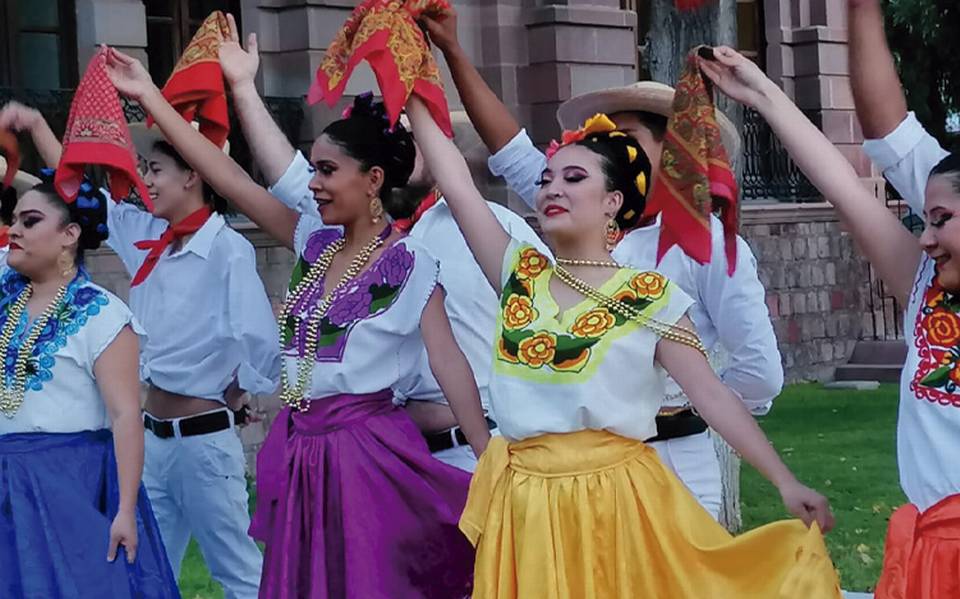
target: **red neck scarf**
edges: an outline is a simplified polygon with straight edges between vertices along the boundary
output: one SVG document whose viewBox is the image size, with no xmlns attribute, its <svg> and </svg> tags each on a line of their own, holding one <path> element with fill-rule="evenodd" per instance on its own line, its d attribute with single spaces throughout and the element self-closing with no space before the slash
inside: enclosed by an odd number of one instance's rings
<svg viewBox="0 0 960 599">
<path fill-rule="evenodd" d="M 434 206 L 439 200 L 441 196 L 440 192 L 435 189 L 422 199 L 411 218 L 399 219 L 394 222 L 394 229 L 403 232 L 409 232 L 412 228 L 419 220 L 425 212 Z"/>
<path fill-rule="evenodd" d="M 448 0 L 366 0 L 357 6 L 329 46 L 317 71 L 315 80 L 308 91 L 308 103 L 312 105 L 323 99 L 331 108 L 337 104 L 355 67 L 364 59 L 369 63 L 377 79 L 391 125 L 396 123 L 410 94 L 417 94 L 424 102 L 437 124 L 448 137 L 453 137 L 452 125 L 437 63 L 416 20 L 422 14 L 440 14 L 451 8 Z"/>
<path fill-rule="evenodd" d="M 153 204 L 138 172 L 134 148 L 117 92 L 107 75 L 105 50 L 100 50 L 91 60 L 86 72 L 77 89 L 71 107 L 63 143 L 63 151 L 54 179 L 54 184 L 59 194 L 68 203 L 75 201 L 82 181 L 85 167 L 89 164 L 98 164 L 108 168 L 111 195 L 116 202 L 128 196 L 132 186 L 136 186 L 142 201 L 151 212 Z"/>
<path fill-rule="evenodd" d="M 723 225 L 728 274 L 732 275 L 736 267 L 737 201 L 737 185 L 726 150 L 722 143 L 710 87 L 700 71 L 697 58 L 699 47 L 690 51 L 685 69 L 678 83 L 673 105 L 674 113 L 669 119 L 661 159 L 661 165 L 643 216 L 650 217 L 662 212 L 661 230 L 657 256 L 658 263 L 673 245 L 679 245 L 685 253 L 701 264 L 710 262 L 712 258 L 711 214 L 716 211 Z"/>
<path fill-rule="evenodd" d="M 138 249 L 150 251 L 131 282 L 131 287 L 135 287 L 144 281 L 155 267 L 166 249 L 175 241 L 198 231 L 207 221 L 212 213 L 209 206 L 204 206 L 176 224 L 169 226 L 162 236 L 156 240 L 145 240 L 134 243 Z"/>
<path fill-rule="evenodd" d="M 223 75 L 219 60 L 219 51 L 224 39 L 229 38 L 229 25 L 224 13 L 214 10 L 202 24 L 178 61 L 171 75 L 162 90 L 162 94 L 175 109 L 189 122 L 198 119 L 200 132 L 221 149 L 227 140 L 230 130 Z M 147 123 L 148 128 L 153 123 L 152 118 Z"/>
</svg>

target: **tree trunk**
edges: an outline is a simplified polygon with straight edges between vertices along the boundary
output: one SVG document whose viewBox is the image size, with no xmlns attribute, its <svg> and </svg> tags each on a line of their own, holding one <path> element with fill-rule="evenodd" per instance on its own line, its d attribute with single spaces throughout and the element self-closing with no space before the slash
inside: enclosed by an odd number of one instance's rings
<svg viewBox="0 0 960 599">
<path fill-rule="evenodd" d="M 646 48 L 646 64 L 653 80 L 675 86 L 684 67 L 689 50 L 700 44 L 737 46 L 737 9 L 736 0 L 715 0 L 697 10 L 680 12 L 676 10 L 674 0 L 651 0 L 650 25 Z M 733 533 L 741 527 L 739 475 L 740 471 L 740 459 L 727 443 L 714 433 L 715 446 L 720 464 L 723 488 L 720 522 Z M 717 96 L 717 106 L 742 132 L 743 118 L 742 106 L 723 97 Z M 738 155 L 730 157 L 739 178 L 742 162 Z"/>
</svg>

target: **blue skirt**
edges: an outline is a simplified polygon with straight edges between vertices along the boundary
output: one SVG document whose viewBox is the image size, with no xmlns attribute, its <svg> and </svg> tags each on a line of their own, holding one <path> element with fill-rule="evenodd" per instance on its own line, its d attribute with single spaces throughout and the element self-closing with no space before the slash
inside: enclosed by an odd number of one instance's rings
<svg viewBox="0 0 960 599">
<path fill-rule="evenodd" d="M 21 433 L 0 435 L 0 597 L 7 599 L 34 597 L 73 599 L 104 598 L 170 599 L 180 597 L 145 490 L 141 486 L 137 505 L 138 549 L 135 564 L 128 564 L 124 550 L 120 549 L 114 562 L 108 562 L 109 530 L 119 504 L 118 478 L 112 435 L 109 430 L 73 433 Z"/>
</svg>

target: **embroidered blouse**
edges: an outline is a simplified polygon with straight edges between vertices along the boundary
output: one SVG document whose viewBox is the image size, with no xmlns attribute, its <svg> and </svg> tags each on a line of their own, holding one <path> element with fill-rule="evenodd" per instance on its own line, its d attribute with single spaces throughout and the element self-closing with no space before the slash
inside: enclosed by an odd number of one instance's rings
<svg viewBox="0 0 960 599">
<path fill-rule="evenodd" d="M 438 262 L 416 239 L 405 237 L 386 247 L 374 261 L 368 264 L 363 273 L 334 296 L 320 326 L 319 339 L 309 392 L 311 398 L 321 398 L 340 393 L 362 394 L 390 389 L 415 374 L 423 344 L 420 329 L 420 318 L 428 300 L 437 284 Z M 304 356 L 306 324 L 326 292 L 325 280 L 320 279 L 302 295 L 285 324 L 281 350 L 289 380 L 297 381 L 297 358 Z M 342 236 L 340 230 L 324 226 L 318 218 L 302 215 L 295 234 L 295 249 L 299 257 L 291 278 L 290 289 L 295 288 L 326 248 Z"/>
<path fill-rule="evenodd" d="M 653 361 L 658 337 L 652 330 L 609 310 L 586 298 L 561 314 L 549 288 L 554 269 L 549 258 L 533 247 L 513 239 L 505 254 L 497 340 L 494 350 L 494 376 L 491 383 L 491 399 L 502 435 L 514 441 L 547 433 L 563 433 L 589 429 L 605 430 L 641 441 L 657 435 L 655 418 L 664 398 L 665 371 Z M 598 289 L 604 294 L 637 307 L 646 316 L 666 324 L 675 324 L 688 310 L 693 300 L 660 273 L 621 268 Z"/>
<path fill-rule="evenodd" d="M 956 465 L 960 439 L 960 296 L 946 292 L 935 283 L 935 262 L 925 255 L 921 263 L 905 317 L 904 329 L 907 335 L 908 352 L 900 383 L 900 399 L 897 432 L 898 461 L 901 485 L 909 500 L 921 510 L 925 510 L 947 496 L 960 493 L 960 469 Z"/>
<path fill-rule="evenodd" d="M 50 319 L 36 341 L 28 367 L 28 375 L 23 403 L 11 417 L 0 412 L 0 434 L 24 432 L 72 432 L 109 428 L 110 421 L 94 377 L 94 363 L 126 325 L 138 328 L 128 307 L 114 295 L 90 281 L 86 272 L 82 269 L 69 287 L 62 308 Z M 6 325 L 9 311 L 20 293 L 27 285 L 27 279 L 12 269 L 5 268 L 0 276 L 0 331 Z M 4 362 L 4 384 L 12 387 L 17 350 L 28 334 L 28 315 L 24 310 Z"/>
</svg>

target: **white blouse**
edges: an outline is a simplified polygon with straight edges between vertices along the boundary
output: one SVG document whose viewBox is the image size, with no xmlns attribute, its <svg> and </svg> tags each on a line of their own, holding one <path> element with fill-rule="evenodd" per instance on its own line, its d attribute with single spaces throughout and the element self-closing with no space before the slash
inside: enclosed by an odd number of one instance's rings
<svg viewBox="0 0 960 599">
<path fill-rule="evenodd" d="M 947 496 L 960 493 L 960 470 L 957 466 L 957 457 L 960 453 L 960 296 L 947 294 L 933 285 L 935 274 L 935 262 L 925 255 L 921 263 L 905 317 L 904 328 L 907 338 L 908 352 L 901 378 L 897 438 L 898 461 L 901 485 L 909 500 L 921 510 L 925 510 Z"/>
<path fill-rule="evenodd" d="M 321 322 L 319 344 L 315 355 L 309 394 L 313 400 L 336 394 L 364 394 L 390 389 L 416 373 L 423 345 L 420 329 L 421 315 L 437 284 L 439 264 L 419 241 L 406 236 L 385 248 L 377 259 L 368 265 L 363 273 L 336 294 Z M 284 328 L 284 339 L 281 349 L 290 382 L 297 381 L 298 358 L 305 356 L 305 333 L 307 318 L 317 307 L 326 291 L 323 278 L 302 294 Z M 339 230 L 324 226 L 319 219 L 302 214 L 295 233 L 295 249 L 299 257 L 290 284 L 292 290 L 326 248 L 343 235 Z"/>
<path fill-rule="evenodd" d="M 501 433 L 511 441 L 550 433 L 568 433 L 587 429 L 604 430 L 643 441 L 657 434 L 655 418 L 664 398 L 665 372 L 653 359 L 659 338 L 651 329 L 613 313 L 588 298 L 561 314 L 549 287 L 554 272 L 550 259 L 533 247 L 513 240 L 505 253 L 497 337 L 494 352 L 494 375 L 491 382 L 491 399 Z M 693 299 L 657 272 L 620 268 L 598 291 L 634 306 L 645 315 L 666 324 L 674 324 L 688 311 Z"/>
<path fill-rule="evenodd" d="M 46 432 L 61 433 L 108 428 L 111 422 L 94 377 L 94 365 L 100 355 L 127 325 L 136 326 L 130 309 L 114 295 L 90 281 L 84 270 L 68 287 L 63 309 L 50 319 L 35 344 L 23 403 L 11 417 L 0 411 L 0 434 L 27 432 Z M 6 324 L 9 310 L 28 281 L 14 270 L 6 268 L 0 277 L 0 331 Z M 10 349 L 19 347 L 27 333 L 27 315 L 24 311 Z M 12 386 L 15 354 L 12 350 L 7 356 L 3 384 Z"/>
</svg>

